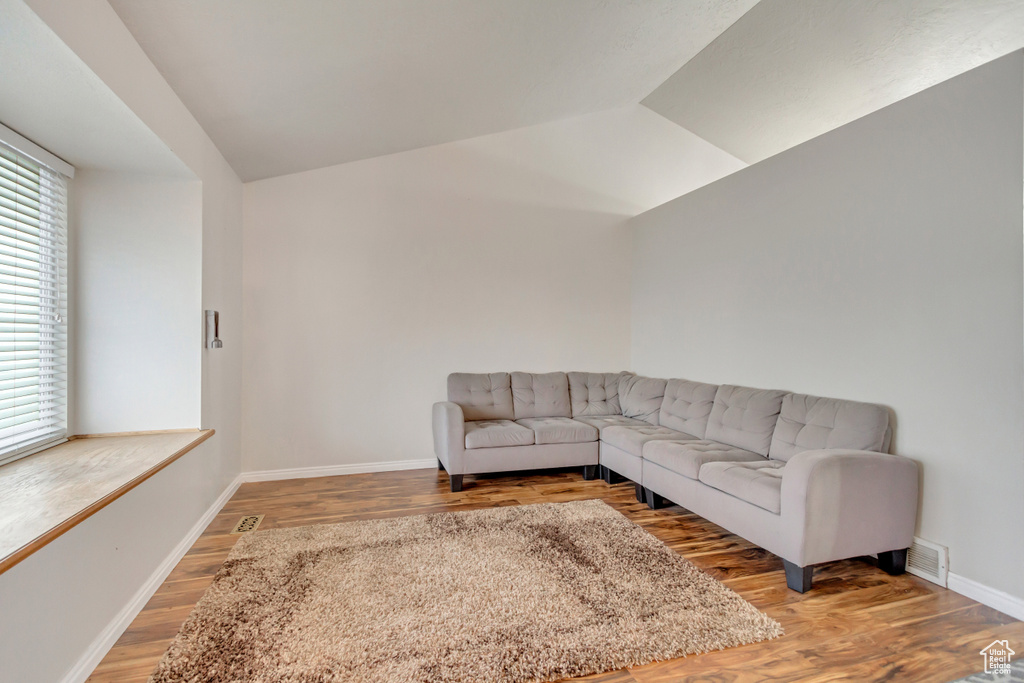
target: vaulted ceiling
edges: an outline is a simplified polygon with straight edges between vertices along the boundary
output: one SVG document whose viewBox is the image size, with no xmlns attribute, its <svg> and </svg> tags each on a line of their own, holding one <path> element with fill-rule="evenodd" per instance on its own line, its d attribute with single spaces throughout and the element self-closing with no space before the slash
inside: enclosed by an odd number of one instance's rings
<svg viewBox="0 0 1024 683">
<path fill-rule="evenodd" d="M 244 181 L 274 176 L 527 126 L 639 102 L 738 19 L 757 0 L 637 0 L 173 0 L 112 0 L 112 5 L 146 52 Z"/>
<path fill-rule="evenodd" d="M 216 0 L 110 0 L 116 12 L 244 181 L 265 178 L 507 130 L 639 102 L 747 162 L 757 161 L 1013 50 L 1024 48 L 1024 3 L 1020 0 L 760 0 Z"/>
<path fill-rule="evenodd" d="M 644 100 L 645 105 L 748 163 L 759 161 L 1024 46 L 1024 0 L 763 0 Z"/>
</svg>

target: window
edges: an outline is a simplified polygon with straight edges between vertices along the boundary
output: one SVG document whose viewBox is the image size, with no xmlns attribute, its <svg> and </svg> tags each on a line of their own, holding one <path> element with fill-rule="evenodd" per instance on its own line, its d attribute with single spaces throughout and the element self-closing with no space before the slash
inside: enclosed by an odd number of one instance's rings
<svg viewBox="0 0 1024 683">
<path fill-rule="evenodd" d="M 0 127 L 0 140 L 16 139 L 18 148 L 0 142 L 0 464 L 66 440 L 67 430 L 67 291 L 66 176 L 38 160 L 53 158 L 58 166 L 64 163 L 7 129 Z"/>
</svg>

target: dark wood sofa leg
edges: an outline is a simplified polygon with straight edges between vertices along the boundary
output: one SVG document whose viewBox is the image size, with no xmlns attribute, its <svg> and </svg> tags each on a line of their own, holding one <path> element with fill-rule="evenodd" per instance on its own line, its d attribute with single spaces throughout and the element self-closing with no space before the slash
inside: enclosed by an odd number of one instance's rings
<svg viewBox="0 0 1024 683">
<path fill-rule="evenodd" d="M 783 559 L 788 587 L 800 593 L 804 593 L 810 590 L 812 584 L 813 570 L 813 566 L 810 565 L 802 567 L 798 566 L 787 560 Z"/>
<path fill-rule="evenodd" d="M 464 475 L 459 474 L 457 475 L 449 475 L 450 483 L 450 488 L 451 492 L 461 492 L 463 484 L 463 479 Z"/>
<path fill-rule="evenodd" d="M 611 485 L 618 483 L 626 479 L 606 466 L 601 466 L 601 476 L 605 483 Z"/>
<path fill-rule="evenodd" d="M 646 500 L 646 489 L 639 484 L 635 482 L 635 495 L 638 502 L 644 503 Z"/>
<path fill-rule="evenodd" d="M 891 575 L 900 575 L 905 573 L 907 556 L 908 549 L 899 549 L 897 550 L 888 551 L 878 553 L 878 567 Z"/>
<path fill-rule="evenodd" d="M 445 471 L 444 465 L 440 459 L 438 459 L 437 464 L 438 470 L 441 471 Z"/>
<path fill-rule="evenodd" d="M 583 479 L 587 481 L 594 480 L 598 478 L 598 465 L 583 465 Z"/>
<path fill-rule="evenodd" d="M 649 489 L 644 488 L 645 502 L 650 509 L 655 510 L 666 507 L 671 504 L 668 500 Z"/>
</svg>

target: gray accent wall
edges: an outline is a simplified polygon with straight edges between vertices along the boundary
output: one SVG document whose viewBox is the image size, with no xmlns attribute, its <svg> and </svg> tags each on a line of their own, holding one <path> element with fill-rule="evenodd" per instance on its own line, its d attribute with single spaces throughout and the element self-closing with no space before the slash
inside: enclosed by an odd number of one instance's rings
<svg viewBox="0 0 1024 683">
<path fill-rule="evenodd" d="M 1022 216 L 1024 153 L 1024 57 L 1018 51 L 738 172 L 634 218 L 631 370 L 644 375 L 775 388 L 886 404 L 896 412 L 893 451 L 922 463 L 922 497 L 918 536 L 949 546 L 951 581 L 964 579 L 1024 598 L 1024 409 L 1024 246 Z"/>
</svg>

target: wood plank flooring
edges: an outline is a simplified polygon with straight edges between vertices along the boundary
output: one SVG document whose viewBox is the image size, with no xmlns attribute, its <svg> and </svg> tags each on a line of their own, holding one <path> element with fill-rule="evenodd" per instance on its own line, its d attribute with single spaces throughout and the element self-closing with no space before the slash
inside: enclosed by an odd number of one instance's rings
<svg viewBox="0 0 1024 683">
<path fill-rule="evenodd" d="M 981 670 L 983 663 L 978 651 L 997 638 L 1009 640 L 1018 653 L 1024 645 L 1024 623 L 911 575 L 891 577 L 864 560 L 847 560 L 817 568 L 813 590 L 803 595 L 787 590 L 781 560 L 678 506 L 652 511 L 635 500 L 631 482 L 609 486 L 601 481 L 584 482 L 578 469 L 524 475 L 468 477 L 463 492 L 450 494 L 446 474 L 430 470 L 407 471 L 244 484 L 197 541 L 90 677 L 91 682 L 144 683 L 238 538 L 228 533 L 241 516 L 266 514 L 260 529 L 340 522 L 499 506 L 600 498 L 781 623 L 787 634 L 777 640 L 592 676 L 582 680 L 606 683 L 662 683 L 685 681 L 949 681 Z"/>
</svg>

